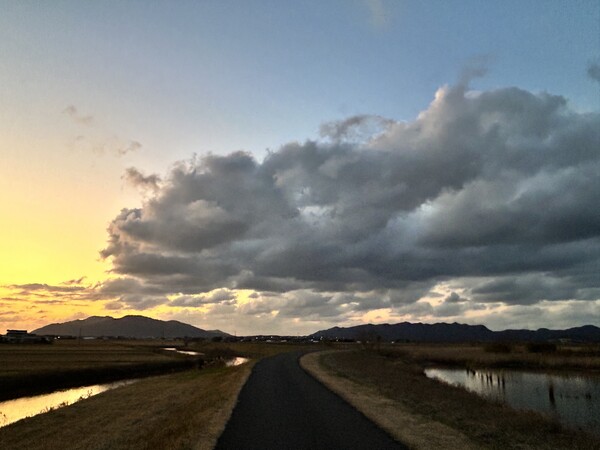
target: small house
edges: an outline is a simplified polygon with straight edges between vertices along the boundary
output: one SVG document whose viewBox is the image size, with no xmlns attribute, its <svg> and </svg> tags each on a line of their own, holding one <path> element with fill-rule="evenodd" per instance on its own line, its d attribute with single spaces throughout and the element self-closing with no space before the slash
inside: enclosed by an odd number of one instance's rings
<svg viewBox="0 0 600 450">
<path fill-rule="evenodd" d="M 6 334 L 0 337 L 0 342 L 4 343 L 21 344 L 51 343 L 52 339 L 48 337 L 28 333 L 27 330 L 7 330 Z"/>
</svg>

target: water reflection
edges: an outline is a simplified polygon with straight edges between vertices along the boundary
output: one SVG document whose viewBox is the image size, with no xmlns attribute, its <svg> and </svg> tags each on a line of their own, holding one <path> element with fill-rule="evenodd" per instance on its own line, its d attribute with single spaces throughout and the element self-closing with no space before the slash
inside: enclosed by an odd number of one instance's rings
<svg viewBox="0 0 600 450">
<path fill-rule="evenodd" d="M 0 428 L 27 417 L 30 417 L 69 405 L 111 389 L 132 383 L 138 380 L 125 380 L 118 382 L 88 386 L 58 391 L 48 394 L 22 398 L 0 402 Z"/>
<path fill-rule="evenodd" d="M 236 358 L 229 359 L 225 361 L 225 366 L 230 367 L 237 366 L 245 363 L 249 361 L 249 358 L 239 357 L 234 357 Z"/>
<path fill-rule="evenodd" d="M 487 398 L 506 403 L 515 408 L 533 410 L 547 414 L 566 424 L 584 429 L 600 434 L 600 377 L 574 375 L 568 376 L 562 375 L 508 371 L 430 368 L 425 370 L 425 374 L 430 378 L 434 378 L 450 384 L 458 385 Z"/>
<path fill-rule="evenodd" d="M 186 355 L 195 356 L 199 356 L 204 355 L 204 353 L 192 351 L 180 350 L 176 348 L 172 347 L 167 347 L 169 348 L 164 348 L 164 350 L 169 351 L 173 351 L 177 353 Z"/>
</svg>

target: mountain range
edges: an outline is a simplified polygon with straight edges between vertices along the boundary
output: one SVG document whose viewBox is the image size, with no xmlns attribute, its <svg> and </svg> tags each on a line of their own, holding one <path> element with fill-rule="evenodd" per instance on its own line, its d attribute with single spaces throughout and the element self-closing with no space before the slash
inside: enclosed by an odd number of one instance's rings
<svg viewBox="0 0 600 450">
<path fill-rule="evenodd" d="M 32 331 L 33 334 L 44 335 L 69 336 L 96 337 L 158 338 L 171 338 L 184 337 L 199 338 L 226 337 L 230 335 L 219 330 L 205 330 L 174 320 L 164 321 L 136 315 L 131 315 L 120 318 L 115 318 L 108 316 L 92 316 L 85 319 L 51 324 Z"/>
<path fill-rule="evenodd" d="M 395 324 L 368 324 L 349 327 L 335 327 L 310 334 L 307 338 L 314 339 L 363 340 L 372 339 L 378 336 L 384 341 L 433 342 L 497 342 L 502 341 L 527 342 L 569 340 L 575 342 L 600 342 L 600 327 L 589 325 L 563 330 L 553 330 L 542 328 L 537 330 L 515 329 L 493 331 L 482 325 L 471 325 L 455 323 L 443 323 L 429 324 L 404 322 Z M 52 324 L 36 329 L 32 333 L 42 335 L 96 337 L 161 338 L 171 338 L 181 337 L 202 338 L 225 337 L 232 336 L 219 330 L 205 330 L 176 320 L 164 321 L 137 315 L 130 315 L 120 318 L 93 316 L 86 319 Z"/>
<path fill-rule="evenodd" d="M 499 331 L 493 331 L 482 325 L 470 325 L 455 323 L 443 323 L 429 324 L 404 322 L 396 324 L 369 324 L 350 327 L 336 327 L 319 331 L 308 337 L 315 339 L 341 339 L 364 340 L 378 336 L 384 341 L 437 342 L 465 342 L 472 341 L 485 342 L 508 341 L 530 342 L 537 341 L 568 340 L 578 342 L 600 342 L 600 328 L 592 325 L 588 325 L 564 330 L 552 330 L 544 328 L 536 330 L 514 329 Z"/>
</svg>

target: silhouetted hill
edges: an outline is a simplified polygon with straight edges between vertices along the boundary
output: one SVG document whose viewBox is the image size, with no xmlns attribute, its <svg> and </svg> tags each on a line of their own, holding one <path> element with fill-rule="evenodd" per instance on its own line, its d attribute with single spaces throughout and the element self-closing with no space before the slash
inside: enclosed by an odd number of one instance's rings
<svg viewBox="0 0 600 450">
<path fill-rule="evenodd" d="M 446 323 L 427 324 L 402 322 L 397 324 L 381 324 L 377 325 L 369 324 L 345 328 L 339 327 L 319 331 L 311 335 L 310 338 L 366 340 L 379 335 L 383 341 L 443 342 L 462 342 L 475 341 L 482 342 L 505 341 L 517 341 L 524 342 L 566 339 L 578 342 L 600 342 L 600 328 L 590 325 L 564 330 L 550 330 L 546 329 L 532 330 L 508 330 L 495 332 L 482 325 L 470 325 L 455 323 L 450 324 Z"/>
<path fill-rule="evenodd" d="M 577 327 L 564 330 L 553 330 L 542 328 L 534 331 L 522 329 L 520 330 L 507 330 L 495 332 L 495 336 L 497 340 L 510 341 L 548 341 L 553 340 L 566 339 L 578 342 L 600 342 L 600 328 L 592 325 L 584 325 L 586 326 Z"/>
<path fill-rule="evenodd" d="M 217 336 L 230 336 L 219 330 L 204 330 L 175 320 L 163 321 L 142 316 L 131 315 L 120 318 L 92 316 L 86 319 L 52 324 L 42 327 L 31 332 L 40 335 L 52 335 L 94 337 L 104 336 L 109 337 L 156 338 L 196 337 L 211 338 Z"/>
</svg>

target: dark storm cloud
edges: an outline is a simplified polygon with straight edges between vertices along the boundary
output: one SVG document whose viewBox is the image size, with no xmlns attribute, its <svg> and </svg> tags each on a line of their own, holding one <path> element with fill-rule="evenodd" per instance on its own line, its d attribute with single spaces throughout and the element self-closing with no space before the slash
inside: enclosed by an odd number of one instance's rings
<svg viewBox="0 0 600 450">
<path fill-rule="evenodd" d="M 600 64 L 598 63 L 591 63 L 588 65 L 587 72 L 588 76 L 592 79 L 600 83 Z"/>
<path fill-rule="evenodd" d="M 195 307 L 210 304 L 231 304 L 235 302 L 236 296 L 234 292 L 227 289 L 218 289 L 209 294 L 194 296 L 183 295 L 170 302 L 170 306 L 178 307 Z"/>
<path fill-rule="evenodd" d="M 452 292 L 451 294 L 447 296 L 444 300 L 444 303 L 459 303 L 464 302 L 467 300 L 455 292 Z"/>
<path fill-rule="evenodd" d="M 34 294 L 40 292 L 66 292 L 64 293 L 73 292 L 83 291 L 87 288 L 83 286 L 68 285 L 70 286 L 60 286 L 50 285 L 43 283 L 30 283 L 26 284 L 20 284 L 6 285 L 2 287 L 14 290 L 19 290 L 21 295 L 30 294 Z M 76 281 L 81 281 L 79 280 L 73 280 Z"/>
<path fill-rule="evenodd" d="M 525 305 L 536 303 L 541 300 L 596 300 L 600 298 L 600 287 L 597 282 L 584 284 L 571 277 L 565 277 L 555 276 L 544 273 L 529 273 L 519 275 L 498 277 L 481 281 L 474 286 L 469 291 L 472 298 L 480 302 L 502 302 Z"/>
<path fill-rule="evenodd" d="M 138 188 L 142 190 L 156 191 L 159 189 L 161 180 L 160 176 L 156 174 L 145 175 L 134 167 L 128 167 L 122 177 L 124 181 L 134 187 Z"/>
<path fill-rule="evenodd" d="M 167 302 L 166 293 L 164 287 L 154 284 L 138 280 L 132 277 L 126 278 L 116 278 L 110 279 L 91 287 L 87 293 L 88 300 L 104 301 L 108 301 L 104 307 L 110 310 L 129 309 L 145 310 Z"/>
<path fill-rule="evenodd" d="M 383 132 L 396 121 L 375 115 L 356 115 L 340 121 L 334 121 L 325 123 L 320 126 L 320 135 L 325 138 L 329 138 L 334 141 L 347 140 L 364 140 Z"/>
<path fill-rule="evenodd" d="M 178 164 L 160 184 L 147 181 L 158 188 L 141 208 L 123 210 L 109 225 L 109 244 L 101 255 L 112 258 L 114 273 L 136 277 L 164 292 L 191 294 L 222 288 L 281 292 L 283 305 L 276 305 L 274 299 L 254 298 L 247 309 L 259 308 L 267 304 L 289 318 L 306 309 L 311 314 L 333 315 L 374 302 L 370 308 L 404 305 L 416 302 L 440 281 L 470 277 L 480 281 L 469 286 L 474 301 L 530 304 L 541 300 L 598 299 L 597 270 L 600 260 L 600 176 L 600 114 L 573 112 L 564 97 L 544 93 L 534 94 L 514 87 L 477 93 L 467 92 L 467 77 L 456 86 L 440 89 L 430 107 L 410 123 L 394 122 L 374 116 L 359 116 L 326 125 L 321 129 L 328 142 L 288 143 L 259 163 L 249 153 L 238 152 L 225 156 L 212 155 Z M 342 309 L 331 293 L 370 292 L 379 289 L 382 298 L 345 303 Z M 377 127 L 369 139 L 347 139 L 356 129 Z M 444 314 L 467 308 L 449 297 Z M 132 179 L 145 184 L 145 177 L 135 169 L 129 169 Z"/>
<path fill-rule="evenodd" d="M 83 280 L 87 279 L 86 278 L 85 276 L 82 277 L 65 281 L 63 284 L 68 285 L 78 285 L 82 284 Z"/>
<path fill-rule="evenodd" d="M 308 290 L 298 290 L 275 296 L 263 295 L 252 301 L 240 306 L 240 312 L 245 315 L 270 314 L 274 311 L 276 317 L 281 318 L 311 320 L 327 320 L 334 321 L 338 317 L 343 317 L 345 313 L 355 311 L 363 303 L 367 304 L 376 309 L 381 303 L 378 298 L 369 296 L 361 298 L 348 294 L 328 294 L 315 292 Z"/>
<path fill-rule="evenodd" d="M 120 296 L 119 301 L 123 306 L 125 308 L 131 309 L 142 310 L 150 309 L 156 306 L 167 303 L 168 299 L 165 297 L 150 297 L 146 295 L 131 294 L 129 295 Z"/>
</svg>

